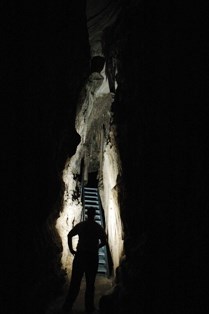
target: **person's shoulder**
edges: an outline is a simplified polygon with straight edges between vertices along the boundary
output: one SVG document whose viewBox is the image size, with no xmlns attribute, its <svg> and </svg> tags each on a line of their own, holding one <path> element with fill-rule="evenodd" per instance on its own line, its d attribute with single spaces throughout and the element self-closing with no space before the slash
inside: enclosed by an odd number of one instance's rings
<svg viewBox="0 0 209 314">
<path fill-rule="evenodd" d="M 85 225 L 86 223 L 86 221 L 82 221 L 78 223 L 77 226 L 81 227 Z"/>
<path fill-rule="evenodd" d="M 99 223 L 95 222 L 96 228 L 99 230 L 104 231 L 104 229 Z"/>
<path fill-rule="evenodd" d="M 81 222 L 83 221 L 79 222 L 77 224 L 76 223 L 74 227 L 80 226 L 83 222 Z"/>
<path fill-rule="evenodd" d="M 76 228 L 77 229 L 81 228 L 85 222 L 86 221 L 82 221 L 78 223 L 74 226 L 74 230 Z"/>
</svg>

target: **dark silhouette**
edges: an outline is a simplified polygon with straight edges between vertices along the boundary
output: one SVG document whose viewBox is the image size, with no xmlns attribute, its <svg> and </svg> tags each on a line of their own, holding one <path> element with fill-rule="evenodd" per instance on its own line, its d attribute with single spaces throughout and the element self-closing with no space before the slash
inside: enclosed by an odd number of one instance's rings
<svg viewBox="0 0 209 314">
<path fill-rule="evenodd" d="M 94 217 L 96 212 L 94 208 L 90 207 L 87 211 L 87 220 L 79 223 L 69 232 L 68 237 L 68 243 L 70 251 L 75 256 L 73 262 L 72 273 L 70 285 L 63 307 L 63 310 L 69 313 L 72 309 L 73 304 L 77 298 L 80 288 L 81 280 L 85 272 L 86 283 L 85 300 L 85 308 L 87 313 L 91 313 L 95 310 L 94 303 L 94 293 L 95 287 L 94 287 L 98 265 L 98 251 L 100 247 L 106 245 L 106 235 L 104 230 L 99 224 L 95 222 Z M 72 244 L 72 237 L 78 235 L 79 239 L 77 247 L 77 251 L 74 251 Z"/>
</svg>

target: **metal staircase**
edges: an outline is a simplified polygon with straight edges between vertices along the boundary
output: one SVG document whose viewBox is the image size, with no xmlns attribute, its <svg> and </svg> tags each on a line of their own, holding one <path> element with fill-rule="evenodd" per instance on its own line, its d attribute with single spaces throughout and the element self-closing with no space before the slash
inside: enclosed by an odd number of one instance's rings
<svg viewBox="0 0 209 314">
<path fill-rule="evenodd" d="M 84 221 L 87 217 L 86 212 L 88 208 L 89 207 L 93 207 L 97 210 L 96 211 L 95 221 L 99 224 L 104 228 L 103 210 L 102 209 L 99 195 L 98 190 L 97 188 L 87 187 L 83 187 L 83 205 L 84 209 L 83 214 L 83 219 Z M 103 246 L 103 247 L 99 249 L 99 258 L 98 273 L 104 275 L 109 276 L 109 268 L 108 261 L 107 250 L 106 246 Z"/>
</svg>

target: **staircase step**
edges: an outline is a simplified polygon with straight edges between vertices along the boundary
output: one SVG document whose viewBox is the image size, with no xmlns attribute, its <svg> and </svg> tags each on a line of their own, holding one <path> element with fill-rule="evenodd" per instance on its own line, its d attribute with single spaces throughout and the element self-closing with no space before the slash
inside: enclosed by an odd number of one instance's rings
<svg viewBox="0 0 209 314">
<path fill-rule="evenodd" d="M 89 206 L 87 205 L 91 206 L 92 205 L 99 206 L 99 202 L 96 200 L 91 199 L 91 200 L 86 199 L 85 202 L 86 205 Z"/>
<path fill-rule="evenodd" d="M 95 193 L 95 195 L 91 195 L 84 193 L 85 199 L 97 199 L 98 201 L 98 197 Z"/>
<path fill-rule="evenodd" d="M 98 193 L 99 192 L 95 191 L 84 190 L 84 194 L 87 195 L 98 195 Z"/>
<path fill-rule="evenodd" d="M 85 208 L 93 207 L 97 209 L 99 208 L 99 206 L 94 204 L 90 205 L 85 205 Z"/>
<path fill-rule="evenodd" d="M 85 213 L 86 213 L 89 207 L 95 207 L 93 208 L 95 209 L 97 214 L 99 214 L 98 209 L 97 207 L 93 206 L 90 206 L 86 207 L 85 208 Z"/>
<path fill-rule="evenodd" d="M 97 192 L 97 188 L 94 188 L 86 187 L 85 186 L 84 191 L 93 191 Z"/>
<path fill-rule="evenodd" d="M 84 190 L 84 193 L 87 194 L 98 195 L 97 191 L 94 191 Z"/>
<path fill-rule="evenodd" d="M 87 195 L 87 197 L 85 194 L 85 201 L 98 201 L 98 197 L 95 195 L 96 196 L 91 196 Z"/>
<path fill-rule="evenodd" d="M 97 222 L 97 220 L 101 221 L 101 217 L 99 215 L 95 215 L 95 219 Z M 85 215 L 86 220 L 88 216 L 86 212 Z"/>
<path fill-rule="evenodd" d="M 102 273 L 106 274 L 107 272 L 107 271 L 106 267 L 99 265 L 98 268 L 98 272 L 101 273 Z"/>
<path fill-rule="evenodd" d="M 85 204 L 88 205 L 95 205 L 99 206 L 99 202 L 95 200 L 85 200 Z"/>
</svg>

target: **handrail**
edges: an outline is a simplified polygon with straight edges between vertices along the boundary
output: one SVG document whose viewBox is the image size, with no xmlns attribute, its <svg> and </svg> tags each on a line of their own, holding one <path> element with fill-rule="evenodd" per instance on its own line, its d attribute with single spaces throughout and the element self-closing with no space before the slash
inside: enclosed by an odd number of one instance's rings
<svg viewBox="0 0 209 314">
<path fill-rule="evenodd" d="M 81 163 L 81 198 L 82 206 L 81 221 L 84 221 L 85 219 L 85 205 L 84 190 L 84 161 L 82 158 Z"/>
</svg>

